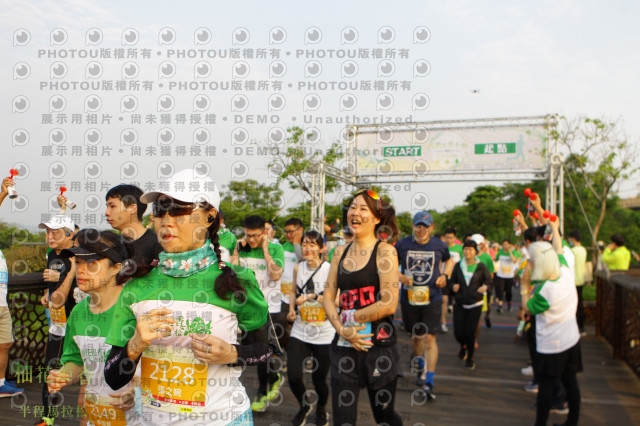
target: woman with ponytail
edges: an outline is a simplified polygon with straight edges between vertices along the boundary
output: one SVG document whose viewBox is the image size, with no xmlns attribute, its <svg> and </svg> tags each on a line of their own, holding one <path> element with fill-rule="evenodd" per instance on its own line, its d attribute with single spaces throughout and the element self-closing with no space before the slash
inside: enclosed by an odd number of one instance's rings
<svg viewBox="0 0 640 426">
<path fill-rule="evenodd" d="M 347 246 L 338 246 L 332 259 L 329 275 L 325 286 L 323 303 L 327 317 L 337 332 L 330 349 L 331 372 L 331 388 L 334 425 L 356 424 L 358 395 L 361 387 L 366 387 L 376 424 L 402 425 L 401 417 L 394 410 L 395 396 L 398 372 L 397 332 L 393 323 L 393 315 L 397 308 L 399 289 L 399 273 L 398 260 L 395 248 L 388 242 L 396 239 L 398 235 L 394 209 L 370 189 L 357 192 L 346 206 L 346 224 L 352 231 L 355 240 Z M 338 292 L 341 312 L 337 313 L 334 301 Z"/>
<path fill-rule="evenodd" d="M 105 379 L 111 388 L 119 389 L 132 379 L 137 366 L 141 367 L 143 424 L 207 425 L 253 425 L 249 399 L 239 379 L 243 365 L 256 365 L 267 361 L 274 350 L 265 340 L 241 346 L 237 334 L 264 328 L 269 309 L 251 270 L 219 261 L 221 254 L 218 239 L 220 194 L 211 178 L 197 178 L 195 170 L 182 170 L 160 186 L 168 190 L 144 193 L 141 198 L 144 203 L 153 203 L 154 227 L 164 251 L 160 253 L 158 265 L 150 271 L 137 270 L 121 293 L 115 308 L 112 325 L 106 343 L 113 345 L 105 365 Z"/>
</svg>

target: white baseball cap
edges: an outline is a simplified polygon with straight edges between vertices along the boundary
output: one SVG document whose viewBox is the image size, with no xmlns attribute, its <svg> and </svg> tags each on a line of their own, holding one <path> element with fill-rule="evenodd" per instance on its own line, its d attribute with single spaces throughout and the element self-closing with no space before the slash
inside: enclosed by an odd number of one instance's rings
<svg viewBox="0 0 640 426">
<path fill-rule="evenodd" d="M 76 230 L 75 229 L 75 224 L 68 216 L 64 215 L 53 215 L 48 222 L 39 223 L 38 228 L 40 229 L 44 229 L 48 228 L 53 230 L 58 229 L 66 228 L 72 231 Z"/>
<path fill-rule="evenodd" d="M 220 199 L 220 194 L 217 186 L 210 176 L 205 176 L 193 169 L 185 169 L 173 174 L 170 178 L 160 183 L 160 187 L 167 190 L 146 192 L 140 198 L 143 203 L 149 204 L 154 202 L 162 195 L 166 196 L 185 203 L 198 203 L 206 202 L 219 211 Z"/>
<path fill-rule="evenodd" d="M 475 241 L 478 246 L 482 245 L 485 241 L 483 236 L 480 234 L 473 234 L 470 238 L 474 241 Z"/>
</svg>

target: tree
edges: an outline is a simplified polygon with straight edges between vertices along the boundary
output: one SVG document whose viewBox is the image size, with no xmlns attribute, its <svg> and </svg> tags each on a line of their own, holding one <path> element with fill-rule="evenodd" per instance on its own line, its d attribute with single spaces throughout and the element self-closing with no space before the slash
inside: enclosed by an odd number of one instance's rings
<svg viewBox="0 0 640 426">
<path fill-rule="evenodd" d="M 268 167 L 278 176 L 277 181 L 278 186 L 284 179 L 288 182 L 291 189 L 299 189 L 311 196 L 311 177 L 310 172 L 317 163 L 324 162 L 331 165 L 344 156 L 339 142 L 333 142 L 326 152 L 312 146 L 310 141 L 320 137 L 314 133 L 306 134 L 300 127 L 293 127 L 286 130 L 289 134 L 285 140 L 275 143 L 275 149 L 271 149 L 272 157 Z M 339 186 L 338 181 L 327 176 L 325 187 L 326 192 L 331 192 Z"/>
<path fill-rule="evenodd" d="M 241 181 L 231 181 L 225 197 L 221 200 L 220 209 L 225 213 L 226 219 L 225 224 L 230 229 L 241 227 L 245 216 L 252 215 L 259 215 L 263 217 L 267 220 L 272 220 L 281 214 L 284 204 L 283 192 L 278 188 L 263 184 L 251 179 Z"/>
<path fill-rule="evenodd" d="M 571 120 L 562 117 L 558 127 L 551 132 L 551 138 L 559 143 L 566 153 L 565 170 L 571 183 L 575 186 L 576 197 L 580 197 L 580 192 L 577 188 L 585 188 L 590 197 L 594 199 L 597 205 L 598 214 L 594 226 L 589 225 L 592 230 L 592 244 L 594 246 L 605 219 L 608 205 L 607 200 L 615 185 L 629 178 L 638 171 L 637 161 L 638 153 L 637 144 L 630 143 L 623 131 L 619 122 L 611 122 L 606 119 L 595 119 L 583 117 Z"/>
</svg>

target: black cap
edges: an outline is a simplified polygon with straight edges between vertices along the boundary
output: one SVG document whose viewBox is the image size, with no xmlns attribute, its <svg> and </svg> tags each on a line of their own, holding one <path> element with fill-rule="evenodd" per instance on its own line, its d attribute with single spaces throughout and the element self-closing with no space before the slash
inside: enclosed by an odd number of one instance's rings
<svg viewBox="0 0 640 426">
<path fill-rule="evenodd" d="M 74 257 L 90 262 L 107 258 L 116 263 L 122 263 L 128 257 L 126 249 L 122 242 L 121 236 L 112 231 L 100 231 L 94 228 L 88 228 L 80 230 L 74 239 L 77 246 L 60 251 L 62 256 L 70 257 Z"/>
</svg>

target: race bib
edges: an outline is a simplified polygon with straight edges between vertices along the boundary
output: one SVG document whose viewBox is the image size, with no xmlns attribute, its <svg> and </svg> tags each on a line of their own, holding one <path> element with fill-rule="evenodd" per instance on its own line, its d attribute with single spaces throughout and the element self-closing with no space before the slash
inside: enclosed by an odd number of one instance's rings
<svg viewBox="0 0 640 426">
<path fill-rule="evenodd" d="M 326 321 L 326 314 L 323 306 L 319 304 L 310 304 L 304 303 L 300 308 L 300 313 L 301 319 L 303 323 L 320 323 Z"/>
<path fill-rule="evenodd" d="M 287 282 L 281 281 L 281 291 L 283 295 L 288 296 L 289 296 L 293 288 L 293 285 L 295 285 L 291 282 Z"/>
<path fill-rule="evenodd" d="M 67 322 L 67 319 L 65 310 L 64 305 L 62 308 L 58 309 L 54 309 L 50 307 L 50 310 L 49 308 L 51 319 L 53 324 L 62 326 L 66 326 Z"/>
<path fill-rule="evenodd" d="M 141 394 L 143 404 L 165 412 L 174 413 L 191 413 L 200 414 L 204 413 L 207 379 L 208 365 L 201 363 L 191 356 L 181 356 L 161 350 L 148 350 L 143 353 L 141 360 L 142 376 Z"/>
<path fill-rule="evenodd" d="M 429 286 L 424 286 L 412 286 L 408 288 L 408 297 L 410 305 L 417 306 L 421 306 L 430 304 L 430 299 Z"/>
<path fill-rule="evenodd" d="M 101 397 L 94 394 L 87 394 L 85 400 L 85 408 L 88 419 L 96 426 L 126 426 L 126 420 L 124 411 L 117 409 L 108 403 L 111 398 Z"/>
<path fill-rule="evenodd" d="M 501 272 L 505 274 L 510 274 L 511 272 L 511 266 L 507 265 L 501 267 Z"/>
</svg>

